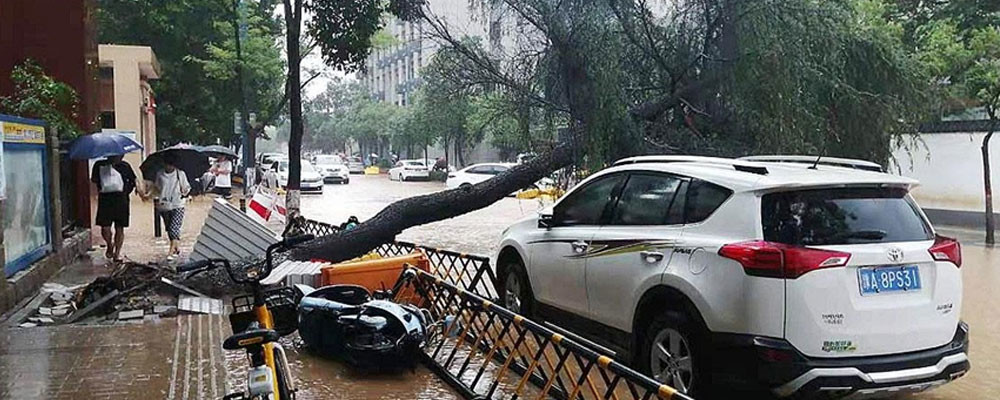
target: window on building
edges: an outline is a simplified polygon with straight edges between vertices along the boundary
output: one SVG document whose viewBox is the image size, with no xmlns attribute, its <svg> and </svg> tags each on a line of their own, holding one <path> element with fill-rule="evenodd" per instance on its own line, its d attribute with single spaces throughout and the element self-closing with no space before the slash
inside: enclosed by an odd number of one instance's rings
<svg viewBox="0 0 1000 400">
<path fill-rule="evenodd" d="M 100 127 L 103 129 L 116 129 L 115 120 L 115 116 L 113 111 L 105 111 L 100 114 L 99 119 Z"/>
</svg>

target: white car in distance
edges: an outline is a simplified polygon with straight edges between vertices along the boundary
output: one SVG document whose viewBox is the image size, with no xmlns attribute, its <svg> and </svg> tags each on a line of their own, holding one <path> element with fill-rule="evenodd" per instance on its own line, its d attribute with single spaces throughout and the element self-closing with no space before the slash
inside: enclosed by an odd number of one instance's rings
<svg viewBox="0 0 1000 400">
<path fill-rule="evenodd" d="M 313 157 L 313 163 L 322 176 L 324 183 L 331 183 L 348 184 L 350 181 L 350 172 L 348 167 L 340 156 L 334 155 L 318 155 Z"/>
<path fill-rule="evenodd" d="M 323 189 L 323 178 L 308 160 L 301 160 L 300 183 L 300 190 L 303 192 L 317 192 L 322 193 Z M 282 188 L 286 188 L 288 184 L 289 164 L 289 160 L 285 159 L 274 161 L 273 168 L 277 170 L 279 184 Z"/>
<path fill-rule="evenodd" d="M 449 173 L 446 184 L 449 189 L 453 188 L 469 186 L 482 182 L 510 169 L 517 164 L 509 163 L 482 163 L 472 165 L 455 172 Z"/>
<path fill-rule="evenodd" d="M 394 167 L 389 170 L 388 175 L 390 180 L 405 181 L 416 179 L 421 179 L 425 180 L 429 178 L 430 167 L 427 166 L 424 160 L 401 160 L 396 163 Z"/>
</svg>

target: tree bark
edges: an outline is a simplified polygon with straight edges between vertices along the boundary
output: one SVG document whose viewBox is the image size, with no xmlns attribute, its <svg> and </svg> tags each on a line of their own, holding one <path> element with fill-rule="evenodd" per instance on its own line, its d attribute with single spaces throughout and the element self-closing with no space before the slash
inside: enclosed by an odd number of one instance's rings
<svg viewBox="0 0 1000 400">
<path fill-rule="evenodd" d="M 290 133 L 288 145 L 289 167 L 286 200 L 287 220 L 291 221 L 300 214 L 301 149 L 303 134 L 302 107 L 300 79 L 300 63 L 301 59 L 299 54 L 302 4 L 302 0 L 283 0 L 287 33 L 286 40 L 288 67 L 287 85 L 289 92 Z"/>
<path fill-rule="evenodd" d="M 450 218 L 483 208 L 518 190 L 529 186 L 552 172 L 568 165 L 573 161 L 575 141 L 561 144 L 527 163 L 519 165 L 493 178 L 467 188 L 458 188 L 404 199 L 391 204 L 370 219 L 349 231 L 323 237 L 308 243 L 292 252 L 291 257 L 297 260 L 307 260 L 318 259 L 333 262 L 348 260 L 365 254 L 380 245 L 391 241 L 404 230 L 411 227 Z"/>
<path fill-rule="evenodd" d="M 983 140 L 981 149 L 982 155 L 984 179 L 985 207 L 985 220 L 986 232 L 985 241 L 987 245 L 995 245 L 995 240 L 994 234 L 995 228 L 995 221 L 993 207 L 990 160 L 989 151 L 989 142 L 994 133 L 994 127 L 997 122 L 997 118 L 991 118 L 989 130 Z"/>
</svg>

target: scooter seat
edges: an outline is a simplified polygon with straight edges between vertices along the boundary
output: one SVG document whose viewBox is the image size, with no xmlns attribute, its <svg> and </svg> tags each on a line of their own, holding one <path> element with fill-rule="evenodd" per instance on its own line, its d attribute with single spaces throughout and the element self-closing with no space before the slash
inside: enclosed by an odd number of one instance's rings
<svg viewBox="0 0 1000 400">
<path fill-rule="evenodd" d="M 277 331 L 269 329 L 256 328 L 244 331 L 233 335 L 227 338 L 223 343 L 223 348 L 227 350 L 232 350 L 243 349 L 255 346 L 259 346 L 268 343 L 277 341 L 280 336 Z"/>
</svg>

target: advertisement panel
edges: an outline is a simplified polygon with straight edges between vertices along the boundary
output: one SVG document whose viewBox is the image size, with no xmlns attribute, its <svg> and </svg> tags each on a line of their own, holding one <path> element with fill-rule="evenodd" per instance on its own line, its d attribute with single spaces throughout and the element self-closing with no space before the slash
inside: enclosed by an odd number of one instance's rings
<svg viewBox="0 0 1000 400">
<path fill-rule="evenodd" d="M 26 267 L 44 255 L 50 248 L 50 236 L 48 192 L 50 175 L 45 140 L 45 128 L 42 122 L 7 116 L 0 116 L 0 129 L 3 137 L 2 154 L 0 162 L 3 166 L 2 183 L 5 196 L 3 204 L 4 249 L 6 254 L 5 276 L 9 276 Z"/>
</svg>

